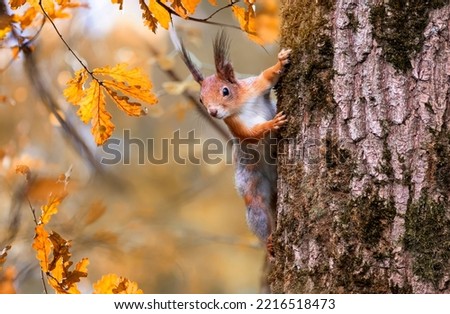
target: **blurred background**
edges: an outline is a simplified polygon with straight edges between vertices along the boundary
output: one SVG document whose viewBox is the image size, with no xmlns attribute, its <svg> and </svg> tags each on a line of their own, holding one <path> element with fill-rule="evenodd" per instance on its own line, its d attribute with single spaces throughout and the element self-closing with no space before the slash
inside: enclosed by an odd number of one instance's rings
<svg viewBox="0 0 450 314">
<path fill-rule="evenodd" d="M 0 245 L 11 245 L 5 266 L 13 267 L 15 275 L 14 287 L 18 293 L 42 293 L 42 286 L 38 262 L 31 247 L 34 231 L 34 224 L 30 206 L 39 213 L 61 174 L 70 174 L 68 194 L 47 229 L 54 230 L 72 242 L 73 261 L 87 256 L 90 260 L 88 277 L 81 280 L 79 287 L 82 292 L 91 292 L 92 284 L 105 274 L 114 273 L 137 282 L 144 293 L 255 293 L 259 291 L 264 261 L 264 252 L 257 239 L 247 230 L 244 203 L 235 191 L 233 165 L 223 162 L 213 165 L 207 163 L 179 165 L 173 159 L 171 150 L 166 164 L 139 163 L 138 145 L 131 146 L 130 163 L 103 166 L 102 176 L 72 142 L 32 88 L 25 68 L 23 55 L 0 73 L 0 229 Z M 137 1 L 125 1 L 122 12 L 108 0 L 87 1 L 91 7 L 74 10 L 72 19 L 58 20 L 56 24 L 67 42 L 91 69 L 126 62 L 132 67 L 141 67 L 149 74 L 160 103 L 150 107 L 146 116 L 138 118 L 129 117 L 117 110 L 111 101 L 107 105 L 116 126 L 113 138 L 123 140 L 125 130 L 129 130 L 130 137 L 154 141 L 155 147 L 145 144 L 145 152 L 160 157 L 162 138 L 170 139 L 178 129 L 183 138 L 192 130 L 202 142 L 214 137 L 225 143 L 226 139 L 205 120 L 189 99 L 172 91 L 177 85 L 170 71 L 187 83 L 192 79 L 173 47 L 167 31 L 161 28 L 154 35 L 143 23 Z M 77 108 L 66 102 L 63 93 L 66 83 L 80 66 L 61 41 L 50 24 L 46 23 L 34 45 L 33 53 L 41 78 L 61 108 L 60 114 L 73 124 L 97 161 L 106 156 L 102 148 L 95 145 L 89 125 L 84 125 L 76 115 Z M 241 30 L 227 29 L 232 42 L 230 54 L 235 70 L 242 76 L 255 75 L 276 61 L 277 45 L 262 47 L 250 41 Z M 199 60 L 206 75 L 213 73 L 212 41 L 220 27 L 174 18 L 175 29 L 195 58 Z M 26 189 L 24 176 L 16 173 L 16 165 L 28 165 L 34 183 Z M 215 16 L 215 21 L 237 25 L 229 10 L 224 10 Z M 204 0 L 194 15 L 201 17 L 210 15 L 215 9 Z M 0 62 L 3 69 L 11 58 L 11 49 L 1 49 Z M 194 153 L 199 159 L 203 154 L 201 145 L 197 145 Z M 197 95 L 195 84 L 189 84 L 192 95 Z"/>
</svg>

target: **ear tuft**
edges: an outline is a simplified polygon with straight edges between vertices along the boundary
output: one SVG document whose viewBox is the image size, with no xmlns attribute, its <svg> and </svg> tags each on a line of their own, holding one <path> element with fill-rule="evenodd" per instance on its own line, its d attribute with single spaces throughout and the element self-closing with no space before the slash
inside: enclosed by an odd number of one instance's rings
<svg viewBox="0 0 450 314">
<path fill-rule="evenodd" d="M 216 70 L 218 77 L 224 80 L 228 81 L 232 83 L 236 83 L 237 81 L 235 77 L 234 70 L 229 60 L 229 51 L 230 41 L 227 35 L 223 29 L 221 32 L 217 34 L 213 44 L 214 52 L 214 57 Z"/>
<path fill-rule="evenodd" d="M 201 85 L 204 79 L 202 74 L 197 66 L 195 65 L 185 47 L 182 41 L 180 39 L 181 55 L 182 59 L 188 68 L 192 75 L 195 81 L 196 81 Z"/>
</svg>

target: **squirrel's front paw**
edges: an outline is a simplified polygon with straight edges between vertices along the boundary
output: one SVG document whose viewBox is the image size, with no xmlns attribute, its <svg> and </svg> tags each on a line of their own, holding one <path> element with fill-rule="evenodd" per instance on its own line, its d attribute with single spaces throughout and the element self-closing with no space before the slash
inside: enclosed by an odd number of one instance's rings
<svg viewBox="0 0 450 314">
<path fill-rule="evenodd" d="M 286 115 L 282 112 L 278 112 L 275 117 L 271 120 L 272 122 L 272 129 L 278 129 L 284 124 L 287 122 Z"/>
<path fill-rule="evenodd" d="M 283 49 L 279 52 L 278 57 L 279 62 L 283 65 L 283 66 L 289 63 L 289 57 L 292 50 L 290 49 Z"/>
</svg>

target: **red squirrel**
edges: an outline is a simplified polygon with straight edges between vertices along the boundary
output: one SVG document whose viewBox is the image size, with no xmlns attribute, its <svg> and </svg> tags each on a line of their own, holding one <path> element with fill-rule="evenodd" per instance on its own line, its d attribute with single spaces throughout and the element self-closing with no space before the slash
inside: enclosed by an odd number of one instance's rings
<svg viewBox="0 0 450 314">
<path fill-rule="evenodd" d="M 247 223 L 252 231 L 263 243 L 267 243 L 269 237 L 274 227 L 274 216 L 276 199 L 276 181 L 277 177 L 276 160 L 270 153 L 269 137 L 270 132 L 278 129 L 287 121 L 285 115 L 281 112 L 276 114 L 276 104 L 271 101 L 270 96 L 271 88 L 276 84 L 285 65 L 289 63 L 290 49 L 282 49 L 278 56 L 278 62 L 273 66 L 265 70 L 258 76 L 240 80 L 236 78 L 233 67 L 228 58 L 230 42 L 226 34 L 222 31 L 216 38 L 213 45 L 216 74 L 204 78 L 181 42 L 182 59 L 189 69 L 193 77 L 201 86 L 200 101 L 212 117 L 224 120 L 231 133 L 239 142 L 234 152 L 234 159 L 236 166 L 235 176 L 236 188 L 244 200 L 247 210 Z"/>
</svg>

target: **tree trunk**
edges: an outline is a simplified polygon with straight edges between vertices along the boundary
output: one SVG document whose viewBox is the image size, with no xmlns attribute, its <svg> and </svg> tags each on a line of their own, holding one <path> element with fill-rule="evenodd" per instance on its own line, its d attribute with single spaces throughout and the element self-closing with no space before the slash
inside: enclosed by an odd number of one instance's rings
<svg viewBox="0 0 450 314">
<path fill-rule="evenodd" d="M 281 131 L 282 142 L 279 146 L 277 225 L 273 237 L 275 257 L 268 280 L 274 293 L 450 293 L 450 112 L 450 6 L 448 0 L 284 0 L 282 7 L 282 46 L 293 49 L 291 63 L 278 87 L 279 108 L 288 114 L 289 122 Z"/>
</svg>

